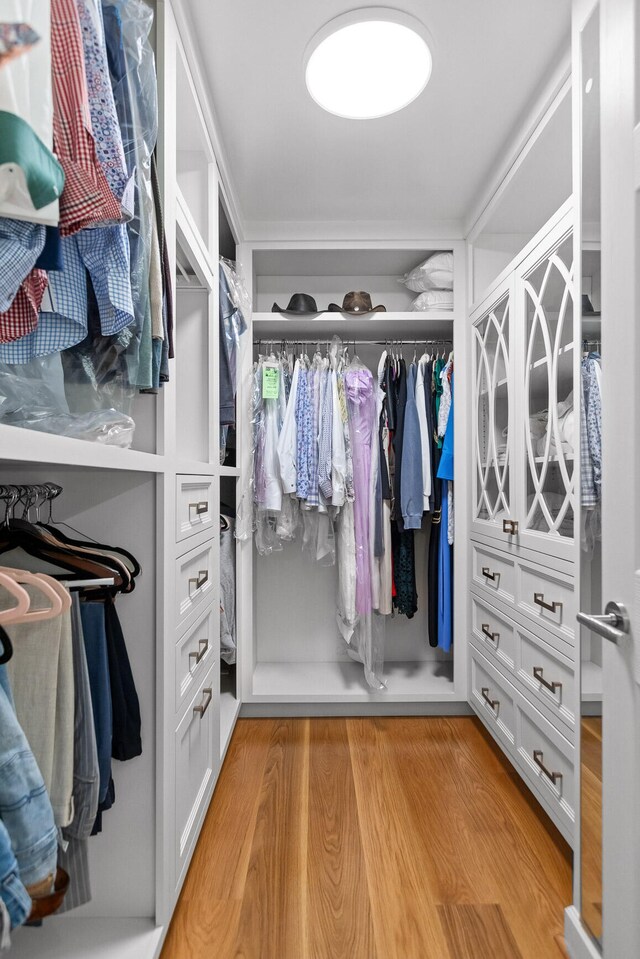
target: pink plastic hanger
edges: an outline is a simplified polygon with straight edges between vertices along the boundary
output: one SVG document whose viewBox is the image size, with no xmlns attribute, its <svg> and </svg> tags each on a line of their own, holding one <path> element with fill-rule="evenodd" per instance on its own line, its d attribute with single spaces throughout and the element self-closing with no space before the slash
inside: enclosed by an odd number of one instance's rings
<svg viewBox="0 0 640 959">
<path fill-rule="evenodd" d="M 11 577 L 4 572 L 0 572 L 0 583 L 12 596 L 18 600 L 17 604 L 6 609 L 0 610 L 0 625 L 3 626 L 23 621 L 25 614 L 28 613 L 30 606 L 30 597 L 27 591 L 21 586 Z"/>
<path fill-rule="evenodd" d="M 0 573 L 4 573 L 18 583 L 32 585 L 41 591 L 51 602 L 51 607 L 28 612 L 23 615 L 21 622 L 33 622 L 51 619 L 59 615 L 63 609 L 63 602 L 58 589 L 59 585 L 45 574 L 35 574 L 24 570 L 20 570 L 7 567 L 0 567 Z"/>
</svg>

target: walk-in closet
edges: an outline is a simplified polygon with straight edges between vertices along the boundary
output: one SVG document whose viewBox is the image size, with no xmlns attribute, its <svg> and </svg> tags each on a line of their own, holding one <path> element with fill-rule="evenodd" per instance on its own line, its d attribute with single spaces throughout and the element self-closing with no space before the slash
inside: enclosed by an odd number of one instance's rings
<svg viewBox="0 0 640 959">
<path fill-rule="evenodd" d="M 634 0 L 466 0 L 355 8 L 343 2 L 160 0 L 0 0 L 0 954 L 22 959 L 548 959 L 636 959 L 640 956 L 638 803 L 640 713 L 638 335 L 640 10 Z"/>
</svg>

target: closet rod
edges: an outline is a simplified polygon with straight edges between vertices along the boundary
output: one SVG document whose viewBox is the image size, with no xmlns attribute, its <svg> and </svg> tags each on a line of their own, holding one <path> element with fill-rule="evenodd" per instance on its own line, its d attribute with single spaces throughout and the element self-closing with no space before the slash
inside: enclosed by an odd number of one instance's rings
<svg viewBox="0 0 640 959">
<path fill-rule="evenodd" d="M 355 338 L 348 336 L 343 339 L 344 344 L 391 346 L 410 346 L 415 344 L 422 345 L 453 345 L 453 340 L 445 338 L 434 339 L 412 338 L 405 339 L 401 338 L 391 338 L 384 340 L 376 340 Z M 319 343 L 325 344 L 332 342 L 324 337 L 308 339 L 298 338 L 263 337 L 253 341 L 253 346 L 259 346 L 264 344 L 281 343 L 296 345 L 313 345 Z"/>
</svg>

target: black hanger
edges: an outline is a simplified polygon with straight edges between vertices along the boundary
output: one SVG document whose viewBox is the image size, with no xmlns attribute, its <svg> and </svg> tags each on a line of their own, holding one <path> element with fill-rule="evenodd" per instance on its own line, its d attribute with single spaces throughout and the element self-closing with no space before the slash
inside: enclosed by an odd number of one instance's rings
<svg viewBox="0 0 640 959">
<path fill-rule="evenodd" d="M 3 665 L 11 659 L 13 655 L 13 649 L 11 641 L 8 635 L 2 626 L 0 626 L 0 643 L 2 650 L 0 654 L 0 665 Z"/>
</svg>

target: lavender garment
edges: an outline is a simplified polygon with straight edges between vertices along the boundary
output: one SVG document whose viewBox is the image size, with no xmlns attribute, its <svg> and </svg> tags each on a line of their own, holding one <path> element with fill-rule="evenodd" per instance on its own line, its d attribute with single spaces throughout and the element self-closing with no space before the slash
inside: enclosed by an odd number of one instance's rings
<svg viewBox="0 0 640 959">
<path fill-rule="evenodd" d="M 329 369 L 324 369 L 321 374 L 320 415 L 319 440 L 319 487 L 325 503 L 331 503 L 333 493 L 332 482 L 332 445 L 333 411 L 331 376 Z"/>
<path fill-rule="evenodd" d="M 309 443 L 313 420 L 308 387 L 309 371 L 300 366 L 296 398 L 297 448 L 296 494 L 299 499 L 306 500 L 309 490 Z"/>
<path fill-rule="evenodd" d="M 374 429 L 376 405 L 373 376 L 369 370 L 357 369 L 345 372 L 345 385 L 348 407 L 353 463 L 353 471 L 355 495 L 354 512 L 356 555 L 356 609 L 359 614 L 368 614 L 372 608 L 372 592 L 369 539 L 369 511 L 372 443 L 375 433 Z"/>
<path fill-rule="evenodd" d="M 319 505 L 319 486 L 318 465 L 319 443 L 318 445 L 319 428 L 320 382 L 321 372 L 317 369 L 313 369 L 309 374 L 308 380 L 309 388 L 310 406 L 312 422 L 308 440 L 309 474 L 309 487 L 306 499 L 307 505 L 311 507 Z"/>
</svg>

